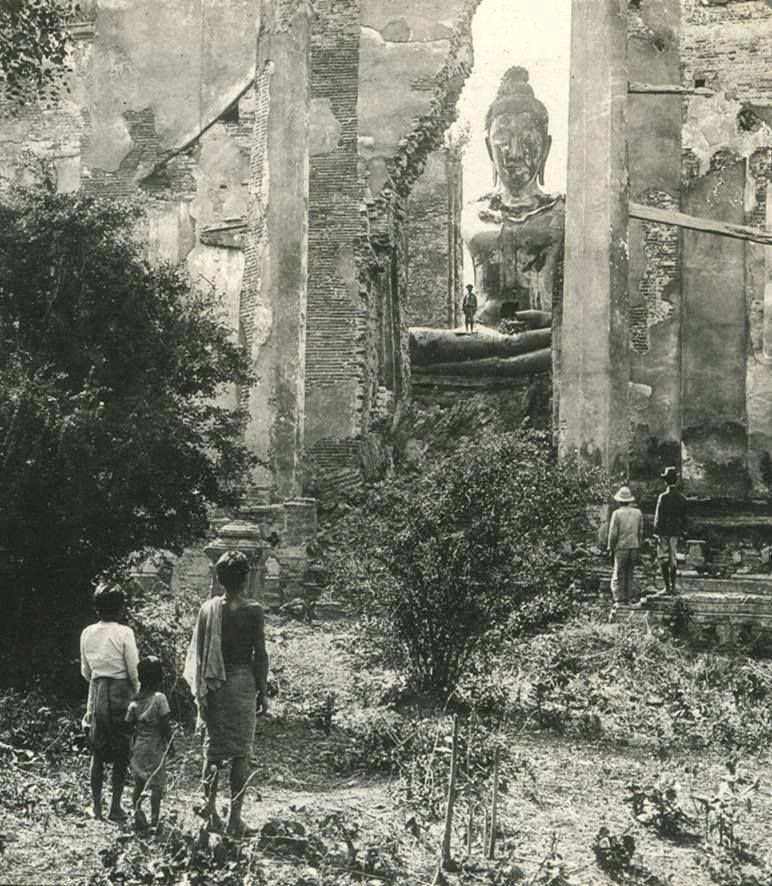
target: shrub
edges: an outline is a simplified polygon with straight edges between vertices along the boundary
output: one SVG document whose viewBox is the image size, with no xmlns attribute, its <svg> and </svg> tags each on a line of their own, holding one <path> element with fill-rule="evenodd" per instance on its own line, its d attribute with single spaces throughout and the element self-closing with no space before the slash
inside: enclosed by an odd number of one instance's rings
<svg viewBox="0 0 772 886">
<path fill-rule="evenodd" d="M 772 715 L 768 701 L 772 687 L 772 665 L 739 656 L 702 653 L 668 639 L 646 634 L 628 625 L 600 625 L 576 619 L 521 642 L 513 642 L 494 677 L 507 692 L 503 706 L 512 721 L 527 722 L 556 731 L 586 734 L 594 721 L 604 737 L 653 746 L 663 759 L 679 749 L 709 749 L 748 753 L 767 747 L 772 736 Z"/>
<path fill-rule="evenodd" d="M 503 637 L 543 624 L 565 614 L 570 604 L 569 587 L 584 565 L 583 545 L 589 534 L 587 506 L 600 495 L 600 473 L 572 460 L 558 462 L 547 433 L 523 429 L 462 444 L 454 454 L 445 456 L 415 479 L 387 482 L 372 490 L 367 501 L 347 518 L 341 532 L 345 540 L 331 566 L 337 589 L 374 623 L 381 647 L 408 670 L 418 689 L 439 692 L 452 690 L 473 659 L 495 650 Z"/>
<path fill-rule="evenodd" d="M 138 207 L 78 194 L 57 194 L 42 188 L 13 190 L 0 196 L 0 437 L 3 441 L 3 468 L 0 472 L 0 540 L 16 568 L 16 604 L 2 623 L 10 641 L 1 643 L 11 665 L 24 666 L 33 672 L 50 662 L 51 649 L 71 650 L 79 616 L 87 609 L 91 578 L 133 551 L 149 547 L 178 549 L 199 537 L 207 526 L 210 506 L 236 504 L 253 459 L 242 441 L 243 415 L 218 404 L 217 397 L 228 385 L 250 383 L 248 359 L 235 343 L 211 293 L 199 292 L 181 270 L 169 266 L 149 267 L 134 229 L 141 215 Z M 37 641 L 23 651 L 14 649 L 22 623 Z"/>
</svg>

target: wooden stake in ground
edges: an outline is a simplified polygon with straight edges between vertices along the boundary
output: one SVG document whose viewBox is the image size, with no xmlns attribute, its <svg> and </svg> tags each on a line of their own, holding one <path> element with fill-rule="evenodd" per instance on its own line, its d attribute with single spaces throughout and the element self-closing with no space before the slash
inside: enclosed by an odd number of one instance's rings
<svg viewBox="0 0 772 886">
<path fill-rule="evenodd" d="M 488 851 L 487 856 L 490 860 L 494 858 L 497 823 L 497 804 L 499 785 L 499 769 L 500 749 L 496 746 L 494 757 L 493 781 L 490 816 L 490 829 Z"/>
<path fill-rule="evenodd" d="M 449 781 L 444 829 L 440 864 L 434 881 L 435 885 L 443 881 L 442 870 L 451 868 L 451 844 L 452 826 L 456 788 L 456 780 L 458 749 L 458 715 L 454 715 L 453 724 Z"/>
</svg>

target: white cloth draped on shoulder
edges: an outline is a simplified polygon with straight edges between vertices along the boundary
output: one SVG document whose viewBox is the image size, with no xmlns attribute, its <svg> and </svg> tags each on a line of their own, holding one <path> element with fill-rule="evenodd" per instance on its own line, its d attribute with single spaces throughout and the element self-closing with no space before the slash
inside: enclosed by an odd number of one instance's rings
<svg viewBox="0 0 772 886">
<path fill-rule="evenodd" d="M 206 722 L 208 702 L 208 694 L 215 691 L 225 684 L 227 678 L 222 649 L 222 618 L 224 599 L 220 596 L 207 600 L 201 607 L 187 653 L 183 677 L 189 685 L 196 701 L 200 718 Z"/>
</svg>

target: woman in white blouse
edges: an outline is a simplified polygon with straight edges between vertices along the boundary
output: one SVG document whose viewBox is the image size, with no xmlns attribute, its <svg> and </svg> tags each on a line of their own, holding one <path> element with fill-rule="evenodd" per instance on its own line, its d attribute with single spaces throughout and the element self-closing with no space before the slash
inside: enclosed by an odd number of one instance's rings
<svg viewBox="0 0 772 886">
<path fill-rule="evenodd" d="M 82 676 L 90 683 L 87 709 L 83 724 L 88 733 L 92 749 L 90 780 L 93 802 L 93 816 L 102 819 L 102 791 L 105 763 L 112 763 L 112 799 L 108 819 L 112 821 L 124 821 L 127 816 L 121 805 L 129 761 L 131 728 L 125 721 L 126 713 L 131 698 L 139 689 L 137 668 L 138 652 L 132 629 L 119 623 L 125 609 L 125 596 L 116 585 L 105 584 L 98 586 L 93 599 L 99 621 L 82 631 L 80 643 Z"/>
</svg>

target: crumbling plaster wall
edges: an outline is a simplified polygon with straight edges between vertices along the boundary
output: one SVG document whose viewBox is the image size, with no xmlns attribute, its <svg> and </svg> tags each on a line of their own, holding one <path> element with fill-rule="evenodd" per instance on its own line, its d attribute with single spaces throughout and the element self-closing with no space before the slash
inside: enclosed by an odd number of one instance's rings
<svg viewBox="0 0 772 886">
<path fill-rule="evenodd" d="M 684 27 L 681 47 L 684 84 L 692 85 L 699 80 L 718 92 L 712 97 L 693 96 L 685 104 L 683 137 L 684 157 L 684 181 L 687 192 L 702 189 L 713 180 L 712 191 L 726 182 L 721 169 L 731 169 L 738 180 L 732 202 L 736 221 L 765 228 L 771 220 L 769 179 L 772 172 L 772 24 L 772 9 L 761 0 L 728 0 L 706 4 L 693 0 L 683 0 Z M 727 495 L 768 496 L 772 482 L 772 336 L 772 295 L 769 250 L 755 244 L 733 245 L 734 259 L 721 265 L 721 339 L 713 344 L 718 364 L 727 364 L 727 355 L 741 350 L 740 364 L 732 369 L 724 365 L 725 380 L 743 395 L 734 408 L 714 417 L 727 440 L 721 442 L 721 433 L 714 433 L 713 457 L 703 460 L 690 444 L 686 427 L 684 449 L 687 473 L 693 473 L 695 485 L 706 493 L 724 490 Z M 695 260 L 709 259 L 718 238 L 706 239 Z M 731 313 L 738 313 L 734 333 L 724 327 Z M 686 235 L 685 248 L 695 241 L 694 235 Z"/>
<path fill-rule="evenodd" d="M 681 276 L 678 232 L 675 228 L 629 219 L 629 274 L 632 396 L 631 401 L 631 474 L 638 483 L 658 485 L 662 464 L 677 464 L 679 459 L 680 424 L 680 370 Z M 627 121 L 630 200 L 663 208 L 680 208 L 681 100 L 677 95 L 633 94 L 628 96 Z M 679 60 L 680 12 L 678 0 L 643 0 L 628 9 L 628 68 L 630 81 L 654 83 L 679 83 Z"/>
</svg>

